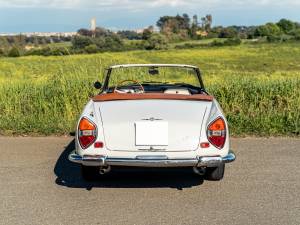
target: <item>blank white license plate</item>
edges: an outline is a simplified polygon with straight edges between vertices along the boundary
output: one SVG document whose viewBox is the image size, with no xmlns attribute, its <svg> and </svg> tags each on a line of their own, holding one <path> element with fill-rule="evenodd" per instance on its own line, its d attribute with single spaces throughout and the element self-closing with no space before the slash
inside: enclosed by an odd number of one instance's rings
<svg viewBox="0 0 300 225">
<path fill-rule="evenodd" d="M 135 122 L 136 144 L 136 146 L 168 146 L 168 122 L 164 121 L 137 121 L 139 122 Z"/>
</svg>

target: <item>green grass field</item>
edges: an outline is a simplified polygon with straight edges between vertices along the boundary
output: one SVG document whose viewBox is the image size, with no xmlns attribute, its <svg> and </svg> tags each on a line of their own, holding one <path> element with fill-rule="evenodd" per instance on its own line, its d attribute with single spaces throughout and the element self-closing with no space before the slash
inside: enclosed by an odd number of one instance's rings
<svg viewBox="0 0 300 225">
<path fill-rule="evenodd" d="M 148 51 L 134 51 L 119 53 L 105 53 L 93 55 L 78 55 L 58 57 L 42 57 L 0 58 L 0 133 L 5 134 L 67 134 L 74 130 L 78 116 L 89 97 L 97 92 L 92 85 L 95 80 L 102 80 L 105 68 L 112 64 L 137 63 L 180 63 L 197 65 L 202 69 L 204 81 L 209 92 L 217 98 L 225 111 L 230 124 L 232 135 L 300 135 L 300 44 L 294 43 L 287 44 L 246 44 L 235 47 L 224 47 L 204 48 L 188 50 Z"/>
</svg>

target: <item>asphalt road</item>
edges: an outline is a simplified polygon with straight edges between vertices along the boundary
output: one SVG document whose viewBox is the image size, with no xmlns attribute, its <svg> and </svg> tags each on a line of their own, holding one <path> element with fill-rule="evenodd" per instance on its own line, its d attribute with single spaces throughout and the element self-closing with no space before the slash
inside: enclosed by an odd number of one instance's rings
<svg viewBox="0 0 300 225">
<path fill-rule="evenodd" d="M 300 224 L 300 139 L 273 138 L 269 139 L 256 139 L 252 138 L 232 140 L 232 147 L 237 155 L 237 160 L 226 167 L 225 178 L 220 182 L 203 181 L 189 171 L 138 171 L 113 173 L 105 179 L 90 183 L 84 182 L 80 177 L 80 167 L 67 161 L 67 154 L 73 149 L 74 145 L 72 138 L 14 138 L 0 137 L 0 224 L 104 224 L 210 224 L 273 224 Z"/>
</svg>

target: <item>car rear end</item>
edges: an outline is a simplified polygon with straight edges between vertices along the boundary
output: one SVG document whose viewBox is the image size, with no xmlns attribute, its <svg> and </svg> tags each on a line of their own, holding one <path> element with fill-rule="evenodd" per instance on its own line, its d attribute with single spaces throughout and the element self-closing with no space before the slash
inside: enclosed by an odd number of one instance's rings
<svg viewBox="0 0 300 225">
<path fill-rule="evenodd" d="M 230 150 L 229 134 L 227 122 L 218 103 L 215 99 L 193 100 L 159 99 L 131 99 L 129 100 L 99 101 L 91 100 L 87 105 L 78 123 L 76 139 L 76 151 L 69 155 L 69 159 L 74 162 L 80 163 L 84 166 L 98 167 L 104 173 L 110 171 L 111 167 L 116 166 L 139 167 L 192 167 L 196 173 L 203 175 L 210 170 L 222 167 L 227 163 L 234 161 L 235 156 Z M 216 180 L 222 179 L 224 173 L 224 169 L 219 174 Z"/>
</svg>

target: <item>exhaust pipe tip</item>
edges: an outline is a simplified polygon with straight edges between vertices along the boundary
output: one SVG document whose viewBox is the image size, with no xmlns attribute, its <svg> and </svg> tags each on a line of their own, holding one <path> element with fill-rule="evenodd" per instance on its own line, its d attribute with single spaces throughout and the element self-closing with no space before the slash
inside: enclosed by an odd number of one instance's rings
<svg viewBox="0 0 300 225">
<path fill-rule="evenodd" d="M 205 175 L 206 169 L 205 167 L 193 167 L 193 172 L 198 175 L 202 176 Z"/>
<path fill-rule="evenodd" d="M 106 167 L 101 167 L 99 172 L 101 176 L 102 175 L 109 173 L 111 170 L 111 166 L 104 166 Z"/>
</svg>

